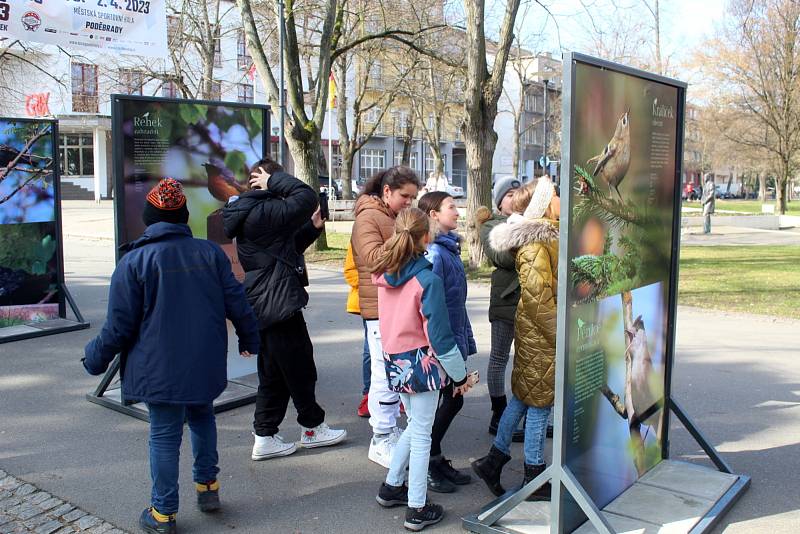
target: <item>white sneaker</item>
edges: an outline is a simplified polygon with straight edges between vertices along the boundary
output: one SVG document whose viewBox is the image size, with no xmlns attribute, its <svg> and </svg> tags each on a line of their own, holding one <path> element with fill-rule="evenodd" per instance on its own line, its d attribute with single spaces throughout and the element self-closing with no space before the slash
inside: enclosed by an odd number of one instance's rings
<svg viewBox="0 0 800 534">
<path fill-rule="evenodd" d="M 300 445 L 305 448 L 314 448 L 334 445 L 341 442 L 346 438 L 347 434 L 346 430 L 330 429 L 326 423 L 322 423 L 314 428 L 307 428 L 303 427 L 301 434 Z"/>
<path fill-rule="evenodd" d="M 255 440 L 251 456 L 251 460 L 258 461 L 274 457 L 287 456 L 293 454 L 297 449 L 295 443 L 285 443 L 279 435 L 267 436 L 259 436 L 253 433 Z"/>
<path fill-rule="evenodd" d="M 368 459 L 388 469 L 391 465 L 392 457 L 399 435 L 394 429 L 392 432 L 385 436 L 379 438 L 374 436 L 371 440 L 368 455 Z"/>
</svg>

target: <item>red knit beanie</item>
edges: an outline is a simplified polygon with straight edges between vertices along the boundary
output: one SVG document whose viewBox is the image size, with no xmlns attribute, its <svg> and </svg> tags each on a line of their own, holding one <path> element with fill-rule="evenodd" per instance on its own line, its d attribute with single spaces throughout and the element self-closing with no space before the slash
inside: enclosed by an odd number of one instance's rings
<svg viewBox="0 0 800 534">
<path fill-rule="evenodd" d="M 147 196 L 143 212 L 143 219 L 146 225 L 149 226 L 158 222 L 165 222 L 179 224 L 185 224 L 188 222 L 189 214 L 186 204 L 186 198 L 183 192 L 182 184 L 179 181 L 172 178 L 164 178 L 155 186 L 150 191 Z"/>
</svg>

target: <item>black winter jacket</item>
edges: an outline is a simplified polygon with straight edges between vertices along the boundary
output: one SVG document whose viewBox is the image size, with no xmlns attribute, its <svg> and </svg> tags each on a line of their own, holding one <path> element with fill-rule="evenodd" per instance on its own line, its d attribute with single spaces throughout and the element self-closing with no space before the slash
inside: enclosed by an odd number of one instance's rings
<svg viewBox="0 0 800 534">
<path fill-rule="evenodd" d="M 306 305 L 309 297 L 304 288 L 308 283 L 303 252 L 319 237 L 321 230 L 315 228 L 310 219 L 318 205 L 318 196 L 311 187 L 285 172 L 278 172 L 270 176 L 266 191 L 258 190 L 247 192 L 238 197 L 233 197 L 223 209 L 224 231 L 229 238 L 235 238 L 239 260 L 245 272 L 245 290 L 262 328 L 273 325 L 276 315 L 286 318 Z M 258 299 L 265 290 L 276 285 L 282 285 L 286 290 L 280 299 Z"/>
</svg>

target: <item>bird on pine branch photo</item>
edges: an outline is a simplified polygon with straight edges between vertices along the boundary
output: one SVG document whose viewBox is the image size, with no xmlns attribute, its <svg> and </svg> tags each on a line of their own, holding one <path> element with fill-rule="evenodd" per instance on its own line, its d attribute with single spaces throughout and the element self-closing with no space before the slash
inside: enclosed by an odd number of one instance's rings
<svg viewBox="0 0 800 534">
<path fill-rule="evenodd" d="M 601 179 L 608 184 L 610 196 L 612 187 L 622 201 L 621 194 L 618 187 L 624 178 L 630 166 L 630 134 L 629 115 L 627 110 L 618 120 L 613 136 L 600 154 L 589 159 L 586 163 L 596 163 L 592 175 Z"/>
</svg>

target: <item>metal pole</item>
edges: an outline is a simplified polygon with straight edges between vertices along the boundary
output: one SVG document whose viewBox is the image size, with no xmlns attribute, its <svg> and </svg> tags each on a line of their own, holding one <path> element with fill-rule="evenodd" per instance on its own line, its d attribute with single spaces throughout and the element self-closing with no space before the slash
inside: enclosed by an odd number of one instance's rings
<svg viewBox="0 0 800 534">
<path fill-rule="evenodd" d="M 284 66 L 285 30 L 284 0 L 278 0 L 280 29 L 279 34 L 280 68 L 279 82 L 280 88 L 280 93 L 279 97 L 280 107 L 279 136 L 279 161 L 282 166 L 286 167 L 285 154 L 285 135 L 284 126 L 286 114 L 285 89 Z"/>
<path fill-rule="evenodd" d="M 393 126 L 392 127 L 392 148 L 391 165 L 388 166 L 394 166 L 395 164 L 395 137 L 396 119 L 397 118 L 393 117 L 392 122 Z"/>
<path fill-rule="evenodd" d="M 545 174 L 549 175 L 549 172 L 547 168 L 548 164 L 547 157 L 547 130 L 548 108 L 548 80 L 544 78 L 543 82 L 544 86 L 544 109 L 543 126 L 544 130 L 543 149 L 543 170 Z"/>
</svg>

